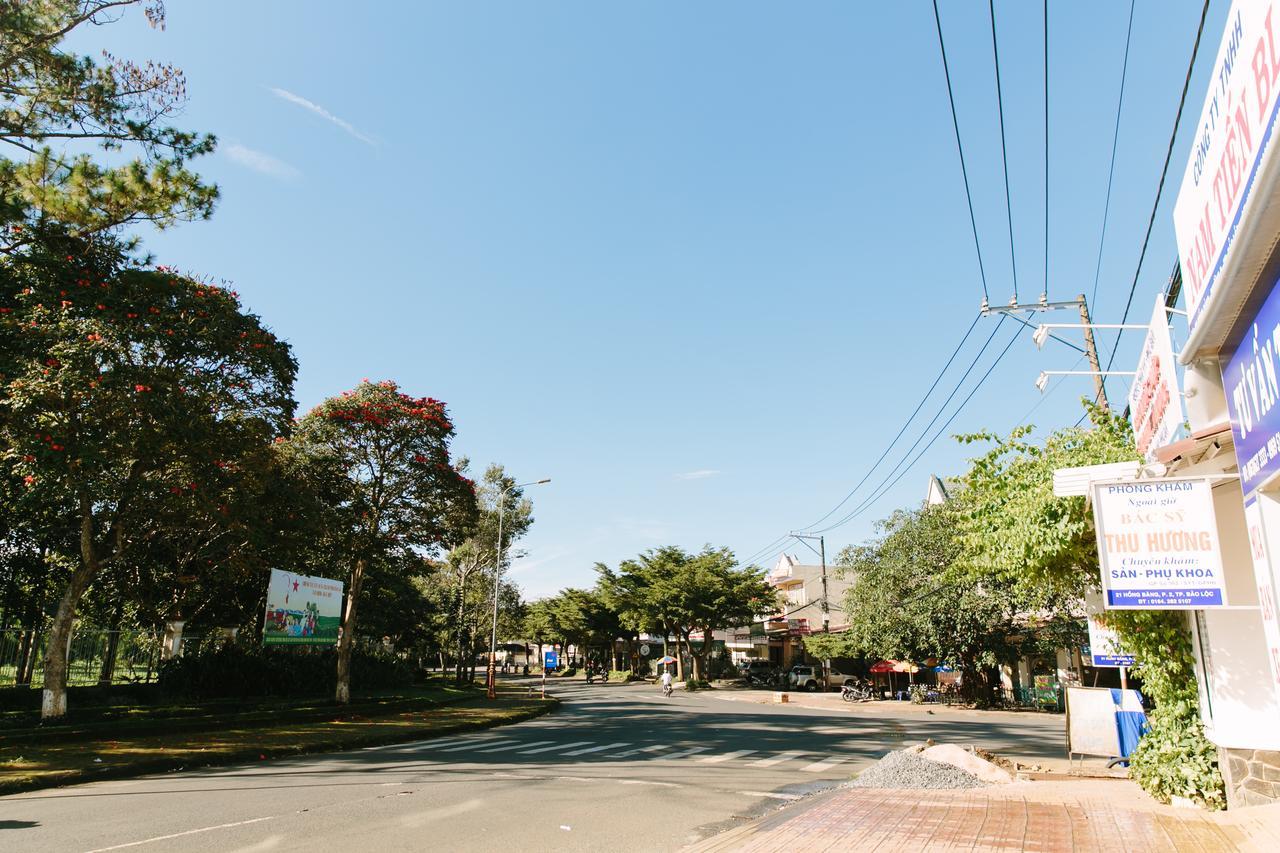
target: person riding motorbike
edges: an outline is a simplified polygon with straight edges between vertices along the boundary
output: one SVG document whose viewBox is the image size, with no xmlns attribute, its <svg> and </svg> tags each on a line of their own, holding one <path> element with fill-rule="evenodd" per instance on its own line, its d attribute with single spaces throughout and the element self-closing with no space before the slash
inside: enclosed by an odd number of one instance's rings
<svg viewBox="0 0 1280 853">
<path fill-rule="evenodd" d="M 662 694 L 669 697 L 672 693 L 673 689 L 672 685 L 673 679 L 671 672 L 665 668 L 660 678 Z"/>
</svg>

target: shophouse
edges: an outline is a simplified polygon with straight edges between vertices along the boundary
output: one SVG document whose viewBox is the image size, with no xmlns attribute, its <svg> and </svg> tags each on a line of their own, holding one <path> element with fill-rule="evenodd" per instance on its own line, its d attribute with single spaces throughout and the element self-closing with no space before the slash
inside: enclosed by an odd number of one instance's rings
<svg viewBox="0 0 1280 853">
<path fill-rule="evenodd" d="M 1155 304 L 1129 402 L 1137 443 L 1146 461 L 1124 470 L 1061 471 L 1060 494 L 1090 494 L 1097 522 L 1105 608 L 1182 610 L 1194 641 L 1206 736 L 1218 747 L 1230 807 L 1280 802 L 1280 645 L 1276 594 L 1280 553 L 1280 167 L 1275 138 L 1280 67 L 1280 0 L 1236 0 L 1230 9 L 1173 212 L 1181 266 Z M 1175 356 L 1170 331 L 1180 291 L 1185 309 L 1172 328 L 1183 344 Z M 1135 304 L 1146 306 L 1154 293 L 1140 294 Z"/>
</svg>

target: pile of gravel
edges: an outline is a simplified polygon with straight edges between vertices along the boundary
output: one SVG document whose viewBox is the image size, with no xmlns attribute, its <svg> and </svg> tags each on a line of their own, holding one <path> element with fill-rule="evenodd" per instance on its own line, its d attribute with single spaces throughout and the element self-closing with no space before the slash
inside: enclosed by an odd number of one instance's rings
<svg viewBox="0 0 1280 853">
<path fill-rule="evenodd" d="M 846 785 L 850 787 L 877 788 L 937 789 L 960 789 L 984 787 L 988 784 L 971 774 L 951 765 L 933 761 L 922 757 L 916 751 L 908 750 L 890 752 L 878 762 L 860 773 L 858 777 Z"/>
</svg>

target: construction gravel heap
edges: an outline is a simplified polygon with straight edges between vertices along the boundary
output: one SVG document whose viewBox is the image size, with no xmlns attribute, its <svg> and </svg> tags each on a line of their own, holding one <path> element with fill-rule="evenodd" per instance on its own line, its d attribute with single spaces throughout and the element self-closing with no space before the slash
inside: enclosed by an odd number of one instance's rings
<svg viewBox="0 0 1280 853">
<path fill-rule="evenodd" d="M 965 789 L 1012 782 L 1013 778 L 1008 772 L 970 750 L 950 744 L 914 746 L 887 754 L 880 761 L 864 770 L 857 778 L 846 784 L 850 787 L 915 789 Z"/>
</svg>

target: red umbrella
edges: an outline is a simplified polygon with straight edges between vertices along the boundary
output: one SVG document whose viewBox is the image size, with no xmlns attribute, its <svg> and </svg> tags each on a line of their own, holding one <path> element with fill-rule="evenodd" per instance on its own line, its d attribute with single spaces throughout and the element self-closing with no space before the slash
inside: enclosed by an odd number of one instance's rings
<svg viewBox="0 0 1280 853">
<path fill-rule="evenodd" d="M 672 664 L 677 663 L 677 659 L 674 656 L 666 655 L 656 662 L 661 665 Z"/>
<path fill-rule="evenodd" d="M 895 671 L 895 661 L 885 660 L 881 660 L 872 665 L 870 668 L 870 673 L 890 673 Z"/>
</svg>

